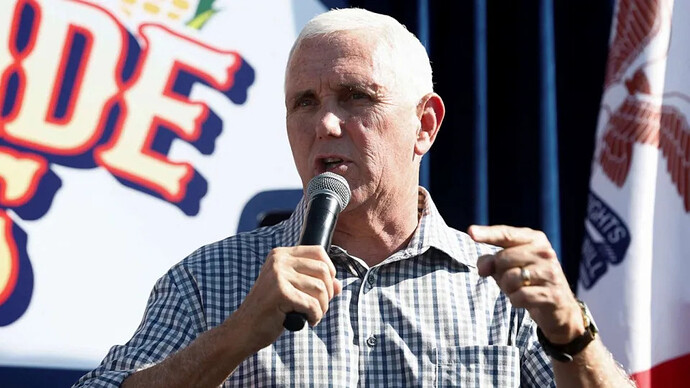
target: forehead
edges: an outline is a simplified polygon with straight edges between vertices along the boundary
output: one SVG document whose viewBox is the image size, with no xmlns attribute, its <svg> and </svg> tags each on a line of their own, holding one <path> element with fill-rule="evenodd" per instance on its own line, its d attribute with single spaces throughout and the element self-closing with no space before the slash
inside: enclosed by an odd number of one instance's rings
<svg viewBox="0 0 690 388">
<path fill-rule="evenodd" d="M 305 87 L 315 82 L 344 83 L 360 82 L 373 83 L 383 86 L 392 86 L 392 63 L 391 52 L 386 43 L 365 31 L 352 31 L 312 37 L 303 40 L 294 51 L 286 72 L 286 90 Z"/>
</svg>

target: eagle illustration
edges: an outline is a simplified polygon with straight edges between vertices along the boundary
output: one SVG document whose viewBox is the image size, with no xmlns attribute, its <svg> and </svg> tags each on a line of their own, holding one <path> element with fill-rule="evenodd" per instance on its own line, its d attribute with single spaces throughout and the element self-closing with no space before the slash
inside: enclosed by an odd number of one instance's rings
<svg viewBox="0 0 690 388">
<path fill-rule="evenodd" d="M 681 93 L 666 93 L 662 102 L 657 98 L 647 98 L 653 96 L 652 88 L 643 68 L 653 61 L 649 61 L 638 68 L 631 77 L 624 82 L 628 94 L 623 103 L 610 115 L 603 134 L 601 151 L 598 160 L 607 176 L 620 188 L 627 179 L 633 155 L 633 143 L 638 142 L 659 148 L 666 160 L 667 169 L 683 201 L 685 211 L 690 213 L 690 127 L 687 117 L 672 103 L 678 99 L 690 104 L 690 97 Z M 614 35 L 611 45 L 605 83 L 606 88 L 621 82 L 632 64 L 659 32 L 663 23 L 671 22 L 663 19 L 671 14 L 663 11 L 671 4 L 663 0 L 621 0 L 619 4 Z"/>
<path fill-rule="evenodd" d="M 642 71 L 638 70 L 633 78 L 626 83 L 629 93 L 626 99 L 610 117 L 604 131 L 602 148 L 598 160 L 607 176 L 619 187 L 624 184 L 628 175 L 633 154 L 633 143 L 637 142 L 658 147 L 666 159 L 667 169 L 683 201 L 685 211 L 690 213 L 690 127 L 687 117 L 674 106 L 647 101 L 640 98 L 648 89 L 648 82 Z M 683 98 L 690 102 L 690 97 L 677 94 L 678 98 Z"/>
</svg>

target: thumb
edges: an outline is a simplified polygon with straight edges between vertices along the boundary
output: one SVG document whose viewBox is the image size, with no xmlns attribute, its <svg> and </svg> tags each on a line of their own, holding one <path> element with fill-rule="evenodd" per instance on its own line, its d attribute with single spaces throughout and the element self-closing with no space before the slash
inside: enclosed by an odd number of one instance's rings
<svg viewBox="0 0 690 388">
<path fill-rule="evenodd" d="M 495 260 L 494 255 L 488 254 L 487 255 L 483 255 L 478 258 L 477 262 L 477 266 L 479 275 L 485 277 L 493 275 L 495 272 Z"/>
</svg>

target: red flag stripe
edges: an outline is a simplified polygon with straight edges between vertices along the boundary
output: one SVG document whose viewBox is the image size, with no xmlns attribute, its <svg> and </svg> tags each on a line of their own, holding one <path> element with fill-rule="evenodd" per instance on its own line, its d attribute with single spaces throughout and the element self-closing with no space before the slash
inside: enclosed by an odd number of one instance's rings
<svg viewBox="0 0 690 388">
<path fill-rule="evenodd" d="M 683 356 L 661 363 L 646 371 L 636 373 L 631 376 L 636 382 L 639 388 L 646 388 L 677 387 L 684 382 L 690 381 L 690 353 Z"/>
</svg>

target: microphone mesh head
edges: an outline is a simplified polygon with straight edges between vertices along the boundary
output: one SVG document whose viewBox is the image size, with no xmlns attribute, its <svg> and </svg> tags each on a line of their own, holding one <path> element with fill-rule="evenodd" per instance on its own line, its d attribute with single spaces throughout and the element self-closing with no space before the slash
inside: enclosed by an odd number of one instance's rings
<svg viewBox="0 0 690 388">
<path fill-rule="evenodd" d="M 306 195 L 310 201 L 315 195 L 323 193 L 329 193 L 335 195 L 340 205 L 340 211 L 344 210 L 348 204 L 351 196 L 351 192 L 348 183 L 342 176 L 329 172 L 325 172 L 318 175 L 309 182 Z"/>
</svg>

